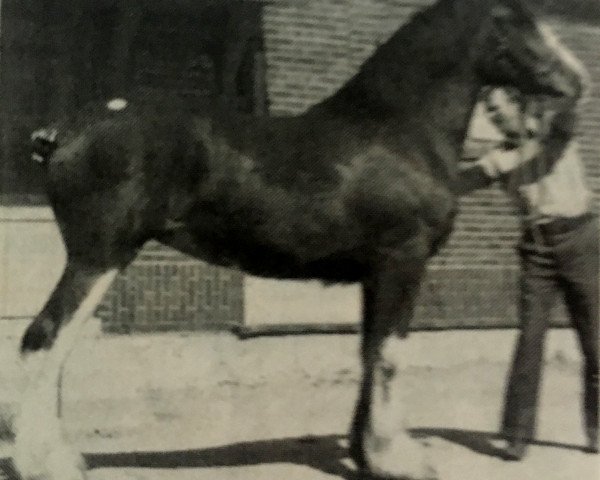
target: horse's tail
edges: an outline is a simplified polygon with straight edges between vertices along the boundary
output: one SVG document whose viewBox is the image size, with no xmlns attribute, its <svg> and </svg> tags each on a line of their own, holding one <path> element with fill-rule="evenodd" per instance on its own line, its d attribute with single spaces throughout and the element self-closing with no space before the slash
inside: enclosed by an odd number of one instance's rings
<svg viewBox="0 0 600 480">
<path fill-rule="evenodd" d="M 36 162 L 45 165 L 57 148 L 58 147 L 57 134 L 58 133 L 56 129 L 43 129 L 45 128 L 34 131 L 31 135 L 31 143 L 32 151 L 31 158 Z"/>
</svg>

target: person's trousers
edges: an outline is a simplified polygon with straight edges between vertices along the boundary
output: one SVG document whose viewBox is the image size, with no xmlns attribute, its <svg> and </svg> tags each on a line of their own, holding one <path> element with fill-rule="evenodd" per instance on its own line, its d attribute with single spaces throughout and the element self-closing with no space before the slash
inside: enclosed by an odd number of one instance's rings
<svg viewBox="0 0 600 480">
<path fill-rule="evenodd" d="M 508 438 L 532 439 L 535 433 L 536 418 L 543 363 L 545 334 L 548 328 L 550 313 L 558 293 L 562 294 L 571 322 L 577 333 L 584 359 L 583 378 L 584 383 L 583 396 L 584 424 L 588 438 L 598 438 L 598 382 L 599 266 L 599 246 L 598 219 L 590 214 L 575 221 L 541 227 L 535 235 L 530 231 L 525 233 L 520 249 L 521 262 L 520 321 L 520 332 L 506 389 L 502 426 L 502 433 Z"/>
</svg>

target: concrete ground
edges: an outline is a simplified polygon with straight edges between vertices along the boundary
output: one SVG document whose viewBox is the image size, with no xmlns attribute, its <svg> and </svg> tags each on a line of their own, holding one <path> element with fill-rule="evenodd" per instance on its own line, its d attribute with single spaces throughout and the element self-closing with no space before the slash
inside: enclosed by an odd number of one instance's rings
<svg viewBox="0 0 600 480">
<path fill-rule="evenodd" d="M 46 207 L 0 207 L 0 318 L 13 317 L 23 317 L 35 315 L 43 305 L 58 279 L 64 267 L 66 255 L 58 229 L 53 219 L 51 210 Z"/>
<path fill-rule="evenodd" d="M 94 320 L 68 362 L 64 387 L 64 427 L 69 440 L 86 454 L 90 480 L 141 479 L 228 479 L 358 479 L 345 453 L 346 433 L 356 396 L 359 371 L 357 359 L 358 336 L 313 336 L 262 338 L 241 341 L 227 334 L 165 334 L 130 336 L 103 336 Z M 413 436 L 425 446 L 429 460 L 436 467 L 440 480 L 527 480 L 596 480 L 600 473 L 599 455 L 584 454 L 580 449 L 584 439 L 580 417 L 580 363 L 575 338 L 569 330 L 558 330 L 549 335 L 537 439 L 524 462 L 507 463 L 495 456 L 494 438 L 500 411 L 503 385 L 514 340 L 515 331 L 413 333 L 406 346 L 407 362 L 402 372 L 408 418 Z M 14 410 L 23 379 L 15 351 L 24 321 L 0 321 L 0 403 L 8 413 Z M 4 477 L 11 478 L 12 443 L 6 439 L 0 449 Z"/>
</svg>

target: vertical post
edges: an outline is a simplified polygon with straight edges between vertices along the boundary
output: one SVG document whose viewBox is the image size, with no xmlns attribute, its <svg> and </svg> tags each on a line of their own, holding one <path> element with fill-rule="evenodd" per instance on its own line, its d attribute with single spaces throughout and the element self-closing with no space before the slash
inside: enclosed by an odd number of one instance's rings
<svg viewBox="0 0 600 480">
<path fill-rule="evenodd" d="M 0 205 L 3 204 L 2 198 L 6 193 L 7 171 L 8 167 L 4 157 L 6 151 L 7 143 L 6 132 L 4 126 L 6 113 L 4 108 L 2 108 L 3 113 L 0 113 L 0 161 L 1 165 L 0 172 Z M 3 50 L 2 45 L 4 45 L 3 28 L 3 9 L 2 0 L 0 0 L 0 99 L 5 97 L 4 87 L 3 56 Z M 4 103 L 3 101 L 0 106 Z"/>
<path fill-rule="evenodd" d="M 3 17 L 2 12 L 3 14 L 2 4 L 2 0 L 0 0 L 0 40 L 2 37 L 3 30 L 2 25 Z M 0 63 L 1 61 L 1 50 L 0 48 Z"/>
</svg>

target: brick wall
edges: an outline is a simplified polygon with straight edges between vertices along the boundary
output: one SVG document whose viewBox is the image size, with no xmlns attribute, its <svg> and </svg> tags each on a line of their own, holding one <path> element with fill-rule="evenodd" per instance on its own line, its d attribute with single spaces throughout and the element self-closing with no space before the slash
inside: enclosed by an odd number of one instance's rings
<svg viewBox="0 0 600 480">
<path fill-rule="evenodd" d="M 241 273 L 237 271 L 211 266 L 155 244 L 149 244 L 133 263 L 116 280 L 96 314 L 101 318 L 104 331 L 119 333 L 127 333 L 133 331 L 188 330 L 229 328 L 242 323 L 244 314 L 243 299 L 243 278 Z"/>
<path fill-rule="evenodd" d="M 276 116 L 299 113 L 337 90 L 356 70 L 367 57 L 419 8 L 432 4 L 432 0 L 339 0 L 305 1 L 276 0 L 265 5 L 264 16 L 265 47 L 267 60 L 267 83 L 271 114 Z"/>
</svg>

